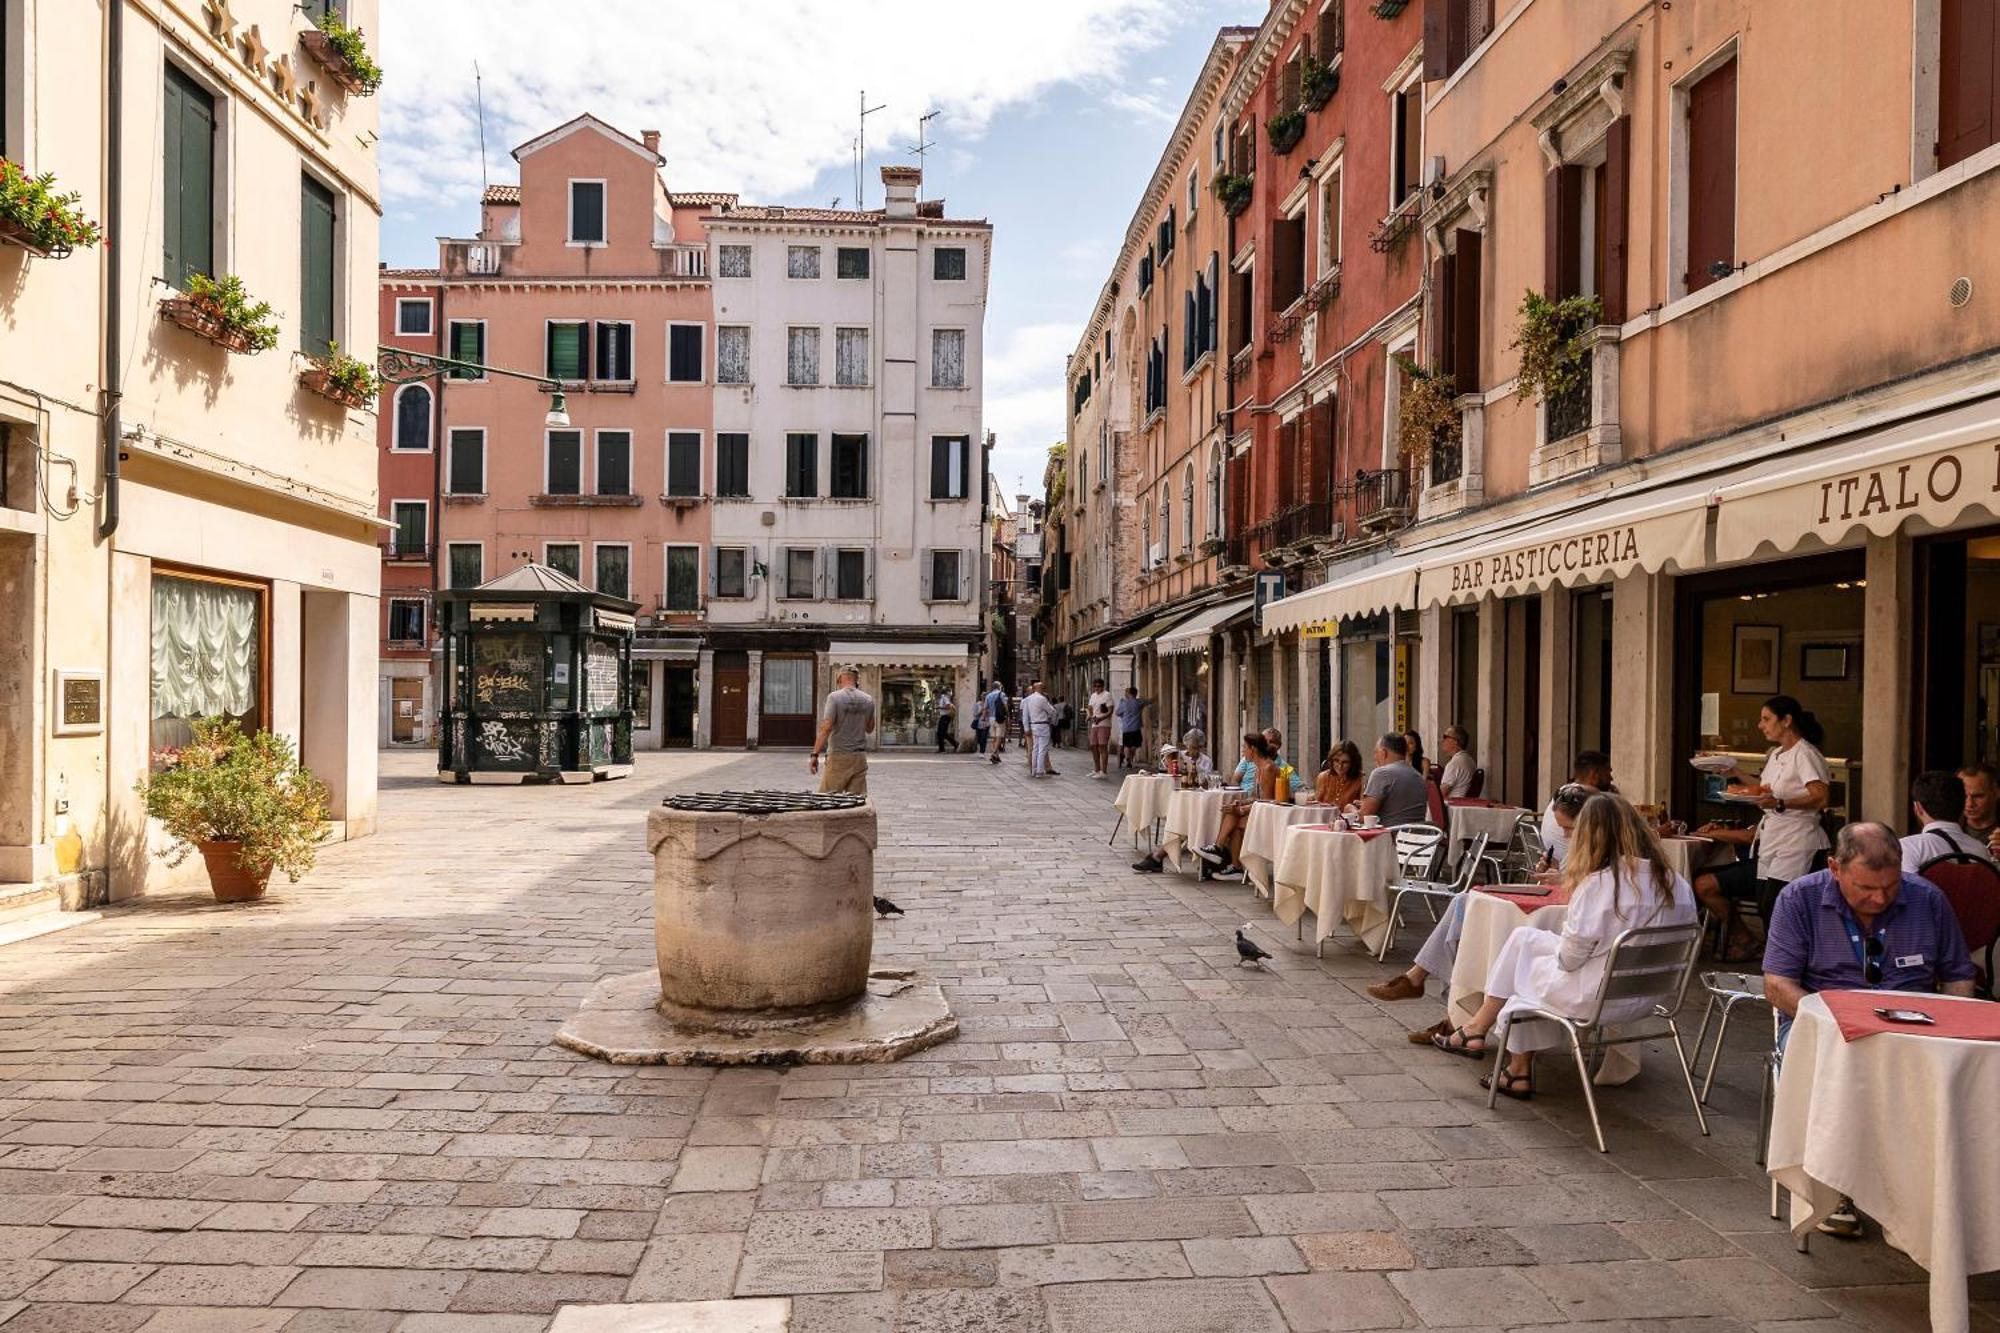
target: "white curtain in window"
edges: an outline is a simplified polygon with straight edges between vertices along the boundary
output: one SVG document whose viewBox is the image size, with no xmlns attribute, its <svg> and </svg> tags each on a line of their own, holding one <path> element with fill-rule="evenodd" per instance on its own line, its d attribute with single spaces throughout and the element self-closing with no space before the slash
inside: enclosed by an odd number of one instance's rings
<svg viewBox="0 0 2000 1333">
<path fill-rule="evenodd" d="M 803 658 L 766 658 L 763 663 L 761 708 L 764 713 L 794 715 L 814 712 L 813 687 L 814 661 Z"/>
<path fill-rule="evenodd" d="M 750 382 L 749 365 L 749 329 L 744 326 L 719 326 L 717 330 L 717 382 L 725 384 L 745 384 Z"/>
<path fill-rule="evenodd" d="M 793 246 L 788 248 L 787 260 L 789 277 L 815 279 L 820 276 L 820 249 L 815 246 Z"/>
<path fill-rule="evenodd" d="M 794 385 L 814 385 L 819 383 L 819 330 L 815 328 L 793 328 L 788 331 L 788 350 L 787 383 Z"/>
<path fill-rule="evenodd" d="M 719 246 L 718 276 L 747 278 L 751 276 L 751 266 L 750 249 L 749 245 L 732 245 L 727 244 Z"/>
<path fill-rule="evenodd" d="M 158 575 L 152 583 L 151 688 L 155 744 L 172 745 L 187 740 L 186 719 L 220 714 L 255 724 L 258 709 L 260 596 L 255 589 Z"/>
<path fill-rule="evenodd" d="M 843 386 L 865 386 L 869 381 L 869 333 L 867 329 L 841 328 L 836 330 L 836 384 Z"/>
<path fill-rule="evenodd" d="M 963 330 L 951 329 L 933 330 L 933 361 L 932 386 L 943 388 L 962 388 L 965 382 L 965 334 Z"/>
</svg>

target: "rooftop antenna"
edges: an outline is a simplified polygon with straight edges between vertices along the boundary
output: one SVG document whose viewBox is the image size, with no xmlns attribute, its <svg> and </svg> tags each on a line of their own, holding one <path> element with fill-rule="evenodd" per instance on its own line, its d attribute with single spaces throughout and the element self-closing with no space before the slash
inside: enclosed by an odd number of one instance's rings
<svg viewBox="0 0 2000 1333">
<path fill-rule="evenodd" d="M 886 104 L 868 107 L 865 90 L 861 90 L 858 100 L 859 114 L 858 122 L 859 130 L 856 140 L 855 174 L 856 178 L 856 204 L 858 209 L 865 209 L 865 136 L 866 120 L 869 115 L 884 109 Z"/>
<path fill-rule="evenodd" d="M 928 150 L 937 146 L 935 142 L 929 141 L 927 137 L 928 122 L 940 115 L 941 111 L 934 109 L 919 117 L 919 132 L 916 145 L 905 148 L 904 152 L 913 154 L 917 157 L 920 176 L 918 199 L 922 201 L 922 179 L 926 154 Z"/>
<path fill-rule="evenodd" d="M 478 63 L 475 59 L 475 88 L 482 173 L 482 200 L 488 187 L 487 158 L 484 131 L 483 100 L 483 80 Z"/>
</svg>

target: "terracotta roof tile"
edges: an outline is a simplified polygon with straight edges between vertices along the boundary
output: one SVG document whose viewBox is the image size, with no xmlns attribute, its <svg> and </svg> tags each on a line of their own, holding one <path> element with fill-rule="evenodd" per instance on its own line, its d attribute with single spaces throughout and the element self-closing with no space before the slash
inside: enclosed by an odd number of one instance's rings
<svg viewBox="0 0 2000 1333">
<path fill-rule="evenodd" d="M 501 184 L 486 186 L 482 199 L 483 204 L 519 204 L 521 200 L 521 187 L 517 184 Z"/>
<path fill-rule="evenodd" d="M 669 198 L 672 205 L 678 207 L 712 207 L 735 208 L 740 197 L 736 192 L 707 191 L 692 191 L 688 192 L 670 191 Z"/>
</svg>

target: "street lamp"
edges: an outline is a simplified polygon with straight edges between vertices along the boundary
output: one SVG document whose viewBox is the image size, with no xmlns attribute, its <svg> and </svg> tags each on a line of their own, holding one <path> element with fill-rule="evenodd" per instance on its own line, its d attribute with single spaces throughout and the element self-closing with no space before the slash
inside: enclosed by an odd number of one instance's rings
<svg viewBox="0 0 2000 1333">
<path fill-rule="evenodd" d="M 566 399 L 562 390 L 558 389 L 552 393 L 548 412 L 545 417 L 545 424 L 550 427 L 570 427 L 571 421 L 566 409 Z"/>
<path fill-rule="evenodd" d="M 551 427 L 567 427 L 571 424 L 561 382 L 529 373 L 472 361 L 438 356 L 401 348 L 378 346 L 377 375 L 384 385 L 398 385 L 450 375 L 471 378 L 494 376 L 531 381 L 550 396 L 549 408 L 544 423 Z"/>
</svg>

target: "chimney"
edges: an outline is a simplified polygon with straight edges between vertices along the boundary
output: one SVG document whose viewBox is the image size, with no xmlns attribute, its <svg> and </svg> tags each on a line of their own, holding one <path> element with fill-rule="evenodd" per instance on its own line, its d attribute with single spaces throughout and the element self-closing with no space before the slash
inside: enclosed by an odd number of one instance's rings
<svg viewBox="0 0 2000 1333">
<path fill-rule="evenodd" d="M 914 218 L 917 214 L 917 196 L 921 180 L 921 171 L 917 168 L 905 166 L 883 166 L 880 171 L 885 193 L 885 214 L 892 218 Z"/>
<path fill-rule="evenodd" d="M 645 149 L 649 152 L 658 155 L 661 132 L 656 129 L 648 129 L 641 132 L 641 141 Z"/>
</svg>

